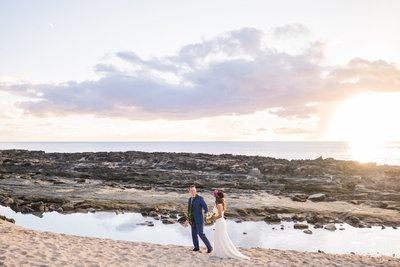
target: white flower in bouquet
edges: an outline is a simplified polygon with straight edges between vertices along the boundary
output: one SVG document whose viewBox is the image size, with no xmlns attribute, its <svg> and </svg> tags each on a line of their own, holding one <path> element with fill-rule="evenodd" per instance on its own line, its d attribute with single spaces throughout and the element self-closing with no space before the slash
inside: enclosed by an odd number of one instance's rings
<svg viewBox="0 0 400 267">
<path fill-rule="evenodd" d="M 207 214 L 206 212 L 205 221 L 205 225 L 210 225 L 214 224 L 215 220 L 214 218 L 215 214 L 214 212 L 208 212 Z"/>
</svg>

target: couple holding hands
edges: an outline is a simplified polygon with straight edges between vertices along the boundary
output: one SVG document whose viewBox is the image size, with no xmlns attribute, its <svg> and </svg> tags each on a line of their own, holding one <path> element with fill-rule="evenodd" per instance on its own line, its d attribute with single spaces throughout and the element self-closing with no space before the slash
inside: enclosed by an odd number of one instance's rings
<svg viewBox="0 0 400 267">
<path fill-rule="evenodd" d="M 196 187 L 192 184 L 189 189 L 191 196 L 188 201 L 188 207 L 187 220 L 185 223 L 185 228 L 190 224 L 191 228 L 192 238 L 194 247 L 193 251 L 200 251 L 198 236 L 202 239 L 207 248 L 207 253 L 214 251 L 214 255 L 218 257 L 225 258 L 250 259 L 248 257 L 240 253 L 233 244 L 228 235 L 227 230 L 226 222 L 223 215 L 226 208 L 224 197 L 224 193 L 217 190 L 214 191 L 215 202 L 215 206 L 213 210 L 215 223 L 214 242 L 214 248 L 212 247 L 203 230 L 204 226 L 203 208 L 206 214 L 210 213 L 203 197 L 197 194 Z"/>
</svg>

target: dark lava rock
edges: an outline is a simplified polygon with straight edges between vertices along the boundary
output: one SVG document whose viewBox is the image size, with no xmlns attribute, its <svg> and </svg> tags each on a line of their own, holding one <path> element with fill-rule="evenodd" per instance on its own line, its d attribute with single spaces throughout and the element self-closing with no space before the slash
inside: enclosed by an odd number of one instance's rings
<svg viewBox="0 0 400 267">
<path fill-rule="evenodd" d="M 279 224 L 281 222 L 282 218 L 277 214 L 270 214 L 272 215 L 267 215 L 264 219 L 264 221 L 270 224 Z"/>
<path fill-rule="evenodd" d="M 387 208 L 388 207 L 388 203 L 380 202 L 379 202 L 377 206 L 380 208 Z"/>
<path fill-rule="evenodd" d="M 361 225 L 361 221 L 358 217 L 354 216 L 347 216 L 349 217 L 345 218 L 345 222 L 354 227 L 360 227 Z"/>
<path fill-rule="evenodd" d="M 176 223 L 176 220 L 168 219 L 163 219 L 162 222 L 164 224 L 172 224 Z"/>
<path fill-rule="evenodd" d="M 294 224 L 294 229 L 307 229 L 310 227 L 306 224 Z"/>
<path fill-rule="evenodd" d="M 64 212 L 68 211 L 72 211 L 74 210 L 74 206 L 71 204 L 63 204 L 61 207 Z"/>
<path fill-rule="evenodd" d="M 177 214 L 169 214 L 169 217 L 172 219 L 177 219 L 177 217 L 178 219 Z"/>
<path fill-rule="evenodd" d="M 155 218 L 159 218 L 159 215 L 156 211 L 152 210 L 151 212 L 150 210 L 149 216 Z"/>
<path fill-rule="evenodd" d="M 296 214 L 292 216 L 291 219 L 295 222 L 299 222 L 306 221 L 306 217 L 302 215 Z"/>
<path fill-rule="evenodd" d="M 335 225 L 333 224 L 329 224 L 323 228 L 330 231 L 336 231 L 337 229 Z"/>
<path fill-rule="evenodd" d="M 310 212 L 312 213 L 307 214 L 306 219 L 307 222 L 313 224 L 324 224 L 330 221 L 326 218 L 324 216 L 320 215 L 315 212 Z"/>
<path fill-rule="evenodd" d="M 12 198 L 8 197 L 4 197 L 0 199 L 0 203 L 5 206 L 10 206 L 13 202 L 14 204 L 14 200 Z"/>
<path fill-rule="evenodd" d="M 315 229 L 319 228 L 323 228 L 325 226 L 321 223 L 315 223 L 314 227 Z"/>
<path fill-rule="evenodd" d="M 0 215 L 0 220 L 2 220 L 10 222 L 15 224 L 15 220 L 11 218 L 8 218 L 2 215 Z"/>
<path fill-rule="evenodd" d="M 185 215 L 184 217 L 180 217 L 178 220 L 179 223 L 184 224 L 185 223 L 187 219 Z"/>
<path fill-rule="evenodd" d="M 306 194 L 297 194 L 293 196 L 290 198 L 294 201 L 301 202 L 306 202 L 308 198 L 308 195 Z"/>
<path fill-rule="evenodd" d="M 146 221 L 143 223 L 139 223 L 136 225 L 142 225 L 152 227 L 154 226 L 154 222 L 150 221 Z"/>
</svg>

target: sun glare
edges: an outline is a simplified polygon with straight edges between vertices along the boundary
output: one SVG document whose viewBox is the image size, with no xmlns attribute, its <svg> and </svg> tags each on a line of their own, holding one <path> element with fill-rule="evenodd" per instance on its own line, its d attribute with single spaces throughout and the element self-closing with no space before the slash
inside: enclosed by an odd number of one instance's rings
<svg viewBox="0 0 400 267">
<path fill-rule="evenodd" d="M 337 109 L 332 122 L 327 132 L 326 139 L 335 140 L 341 140 L 349 142 L 351 152 L 353 159 L 362 162 L 369 162 L 380 156 L 385 156 L 383 147 L 388 141 L 396 141 L 400 139 L 400 124 L 398 123 L 400 112 L 400 93 L 364 93 L 341 102 Z"/>
</svg>

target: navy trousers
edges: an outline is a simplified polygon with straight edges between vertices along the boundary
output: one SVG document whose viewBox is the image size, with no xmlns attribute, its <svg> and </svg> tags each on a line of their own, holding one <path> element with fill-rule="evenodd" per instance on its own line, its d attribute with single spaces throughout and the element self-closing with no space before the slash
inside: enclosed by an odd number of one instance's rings
<svg viewBox="0 0 400 267">
<path fill-rule="evenodd" d="M 203 223 L 198 223 L 194 222 L 191 226 L 192 238 L 194 246 L 195 249 L 199 249 L 199 242 L 198 237 L 199 235 L 201 239 L 204 243 L 208 249 L 212 249 L 212 247 L 209 241 L 205 235 L 203 231 Z"/>
</svg>

